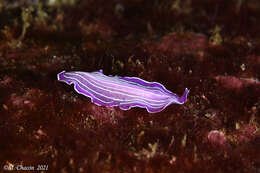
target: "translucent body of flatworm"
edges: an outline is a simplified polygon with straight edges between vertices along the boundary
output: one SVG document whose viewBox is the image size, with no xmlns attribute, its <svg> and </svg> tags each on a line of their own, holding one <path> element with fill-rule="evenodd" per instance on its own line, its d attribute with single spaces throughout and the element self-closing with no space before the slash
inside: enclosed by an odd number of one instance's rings
<svg viewBox="0 0 260 173">
<path fill-rule="evenodd" d="M 146 108 L 149 113 L 154 113 L 159 112 L 166 108 L 169 104 L 182 104 L 186 102 L 189 90 L 186 88 L 182 96 L 180 97 L 176 94 L 166 89 L 162 84 L 155 82 L 149 82 L 136 77 L 105 76 L 101 70 L 94 72 L 78 72 L 80 71 L 69 72 L 61 71 L 57 76 L 58 80 L 66 83 L 70 85 L 74 83 L 74 88 L 76 92 L 92 99 L 90 100 L 97 105 L 110 107 L 117 106 L 123 110 L 128 110 L 132 107 L 137 107 Z"/>
</svg>

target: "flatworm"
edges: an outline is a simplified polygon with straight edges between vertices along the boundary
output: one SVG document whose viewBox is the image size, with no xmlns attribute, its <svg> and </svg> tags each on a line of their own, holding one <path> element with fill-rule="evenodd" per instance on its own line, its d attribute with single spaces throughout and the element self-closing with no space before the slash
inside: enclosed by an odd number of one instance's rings
<svg viewBox="0 0 260 173">
<path fill-rule="evenodd" d="M 180 97 L 174 93 L 166 89 L 162 84 L 155 82 L 149 82 L 136 77 L 105 76 L 101 70 L 94 72 L 78 72 L 80 71 L 69 72 L 61 71 L 57 76 L 58 80 L 66 83 L 70 85 L 74 83 L 74 88 L 76 92 L 92 99 L 90 100 L 97 105 L 110 107 L 117 106 L 123 110 L 128 110 L 133 107 L 137 107 L 146 108 L 149 113 L 154 113 L 159 112 L 166 108 L 169 104 L 182 104 L 186 102 L 189 90 L 186 88 L 182 96 Z"/>
</svg>

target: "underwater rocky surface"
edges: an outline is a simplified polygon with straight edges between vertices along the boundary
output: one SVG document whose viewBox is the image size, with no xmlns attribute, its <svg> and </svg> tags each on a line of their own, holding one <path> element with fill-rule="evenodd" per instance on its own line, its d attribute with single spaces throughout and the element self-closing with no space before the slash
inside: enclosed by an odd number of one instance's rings
<svg viewBox="0 0 260 173">
<path fill-rule="evenodd" d="M 161 1 L 139 0 L 117 0 L 112 2 L 104 0 L 84 0 L 15 1 L 1 0 L 0 5 L 0 138 L 0 173 L 6 164 L 10 167 L 20 165 L 47 168 L 51 172 L 180 172 L 235 172 L 260 173 L 260 81 L 260 2 L 256 0 L 247 1 L 239 0 L 226 1 L 222 0 L 167 0 Z M 171 105 L 161 112 L 152 115 L 142 108 L 133 108 L 127 111 L 121 110 L 117 107 L 101 107 L 91 103 L 90 99 L 76 93 L 72 87 L 57 81 L 57 74 L 63 70 L 92 72 L 103 69 L 105 75 L 135 76 L 150 81 L 160 82 L 168 89 L 181 95 L 186 87 L 190 89 L 188 100 L 184 105 Z"/>
</svg>

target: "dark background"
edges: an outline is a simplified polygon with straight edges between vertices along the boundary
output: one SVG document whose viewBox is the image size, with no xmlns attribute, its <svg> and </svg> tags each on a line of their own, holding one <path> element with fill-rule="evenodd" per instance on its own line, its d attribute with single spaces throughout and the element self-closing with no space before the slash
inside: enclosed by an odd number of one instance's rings
<svg viewBox="0 0 260 173">
<path fill-rule="evenodd" d="M 0 171 L 4 171 L 3 165 L 15 166 L 19 165 L 28 166 L 48 165 L 48 172 L 176 172 L 210 172 L 214 173 L 233 172 L 260 173 L 260 118 L 259 114 L 260 106 L 260 1 L 256 0 L 159 0 L 89 0 L 81 1 L 77 0 L 19 1 L 1 0 L 0 5 L 0 161 L 1 166 Z M 168 89 L 181 95 L 186 87 L 190 89 L 188 100 L 184 105 L 170 105 L 163 112 L 150 114 L 144 109 L 138 107 L 124 112 L 117 107 L 110 108 L 96 106 L 88 98 L 76 93 L 71 86 L 58 82 L 56 75 L 63 70 L 93 72 L 101 69 L 106 75 L 135 76 L 150 81 L 160 82 Z"/>
</svg>

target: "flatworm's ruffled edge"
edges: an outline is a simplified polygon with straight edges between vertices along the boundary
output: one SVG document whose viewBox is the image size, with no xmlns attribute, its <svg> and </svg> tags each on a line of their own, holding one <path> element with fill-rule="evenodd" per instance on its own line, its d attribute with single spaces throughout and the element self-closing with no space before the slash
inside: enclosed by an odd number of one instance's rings
<svg viewBox="0 0 260 173">
<path fill-rule="evenodd" d="M 189 91 L 190 90 L 186 88 L 182 96 L 180 97 L 170 91 L 167 90 L 162 84 L 155 82 L 151 82 L 145 81 L 139 78 L 135 77 L 124 77 L 116 76 L 120 79 L 126 80 L 131 82 L 135 82 L 141 85 L 143 85 L 151 87 L 159 87 L 165 91 L 169 93 L 173 94 L 173 97 L 178 97 L 177 102 L 176 101 L 170 102 L 164 106 L 155 110 L 153 110 L 148 106 L 143 104 L 137 103 L 130 105 L 126 106 L 118 104 L 112 103 L 110 104 L 112 105 L 106 105 L 106 107 L 110 107 L 117 106 L 122 110 L 128 110 L 134 107 L 137 107 L 144 108 L 150 113 L 156 113 L 160 112 L 165 109 L 165 108 L 171 104 L 175 103 L 180 104 L 184 104 L 187 100 L 187 98 Z M 63 71 L 57 74 L 57 78 L 58 80 L 63 82 L 69 84 L 69 85 L 74 84 L 74 90 L 78 93 L 90 98 L 92 103 L 93 103 L 99 106 L 102 106 L 102 104 L 99 100 L 95 99 L 93 99 L 93 96 L 89 93 L 83 92 L 79 90 L 81 90 L 75 82 L 65 80 L 63 74 L 64 76 L 65 71 Z M 97 71 L 102 74 L 103 71 L 101 70 Z"/>
<path fill-rule="evenodd" d="M 129 105 L 131 106 L 127 106 L 119 105 L 119 108 L 122 110 L 128 110 L 134 107 L 137 107 L 144 108 L 150 113 L 156 113 L 160 112 L 170 105 L 174 103 L 177 103 L 175 102 L 170 102 L 164 106 L 160 108 L 154 109 L 154 110 L 148 106 L 143 104 L 138 104 L 140 103 Z M 178 97 L 178 104 L 184 104 L 187 100 L 188 95 L 189 93 L 189 89 L 187 88 L 185 88 L 185 90 L 182 96 L 180 97 L 176 96 Z"/>
<path fill-rule="evenodd" d="M 95 99 L 91 93 L 87 92 L 86 91 L 81 89 L 77 83 L 72 81 L 66 80 L 64 79 L 64 75 L 66 72 L 67 71 L 63 71 L 59 73 L 58 72 L 57 77 L 58 81 L 60 81 L 68 84 L 69 85 L 73 84 L 74 85 L 74 89 L 77 93 L 85 96 L 91 99 L 91 102 L 99 106 L 103 106 L 103 103 L 97 99 Z M 118 106 L 118 104 L 117 104 L 113 102 L 114 103 L 108 104 L 107 103 L 106 107 L 111 107 Z M 102 71 L 100 70 L 97 72 L 102 73 Z"/>
<path fill-rule="evenodd" d="M 147 87 L 152 87 L 157 88 L 157 87 L 159 88 L 163 91 L 169 94 L 175 94 L 165 88 L 163 85 L 157 82 L 152 82 L 146 81 L 140 78 L 136 77 L 125 77 L 117 76 L 120 80 L 124 80 L 124 81 L 136 83 Z"/>
</svg>

